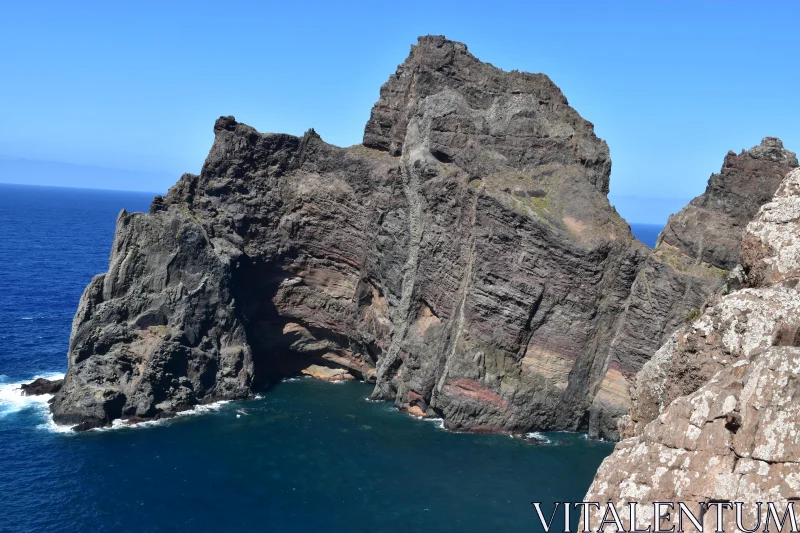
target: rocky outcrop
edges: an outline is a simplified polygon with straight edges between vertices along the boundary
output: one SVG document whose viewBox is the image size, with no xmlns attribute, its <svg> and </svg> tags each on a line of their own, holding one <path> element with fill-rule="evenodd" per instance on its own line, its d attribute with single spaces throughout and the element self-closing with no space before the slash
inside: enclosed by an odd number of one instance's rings
<svg viewBox="0 0 800 533">
<path fill-rule="evenodd" d="M 586 501 L 614 501 L 620 510 L 628 500 L 648 504 L 656 501 L 727 502 L 736 501 L 753 503 L 745 510 L 754 513 L 756 501 L 785 503 L 800 491 L 800 427 L 800 294 L 796 291 L 799 258 L 794 245 L 800 222 L 800 169 L 789 172 L 772 201 L 764 205 L 744 232 L 741 258 L 749 287 L 725 295 L 696 321 L 674 334 L 637 376 L 628 429 L 634 436 L 622 441 L 602 465 L 588 493 Z M 745 514 L 747 525 L 756 523 L 754 514 Z"/>
<path fill-rule="evenodd" d="M 87 428 L 122 418 L 144 419 L 171 415 L 196 403 L 242 397 L 284 375 L 326 367 L 375 383 L 374 396 L 413 413 L 443 417 L 448 428 L 479 431 L 586 428 L 588 409 L 604 377 L 609 348 L 632 283 L 648 253 L 606 200 L 611 165 L 607 147 L 546 75 L 503 71 L 475 59 L 463 44 L 425 36 L 383 87 L 365 129 L 364 144 L 343 149 L 325 143 L 312 129 L 302 137 L 260 133 L 228 116 L 216 120 L 214 142 L 200 175 L 185 174 L 164 198 L 156 197 L 148 214 L 120 214 L 108 273 L 95 278 L 84 293 L 73 326 L 67 376 L 53 404 L 55 421 Z"/>
<path fill-rule="evenodd" d="M 659 237 L 658 244 L 669 246 L 680 251 L 697 262 L 711 265 L 729 271 L 739 263 L 740 248 L 742 233 L 746 225 L 755 217 L 760 207 L 772 198 L 787 172 L 799 165 L 796 154 L 785 149 L 779 139 L 766 136 L 759 145 L 737 155 L 731 151 L 726 155 L 721 172 L 710 177 L 705 193 L 693 200 L 680 212 L 670 217 L 666 226 Z"/>
<path fill-rule="evenodd" d="M 123 211 L 118 218 L 108 273 L 96 276 L 85 290 L 74 318 L 68 358 L 68 372 L 52 406 L 57 423 L 78 425 L 82 429 L 105 425 L 118 418 L 151 418 L 171 414 L 199 403 L 248 396 L 252 384 L 253 368 L 251 352 L 232 294 L 230 257 L 222 243 L 213 247 L 205 229 L 184 205 L 155 217 Z"/>
<path fill-rule="evenodd" d="M 44 378 L 36 378 L 33 382 L 21 385 L 20 387 L 22 396 L 34 396 L 54 394 L 59 391 L 63 383 L 63 379 L 55 380 L 51 380 Z"/>
<path fill-rule="evenodd" d="M 310 376 L 320 380 L 334 382 L 355 380 L 354 376 L 342 368 L 333 368 L 313 364 L 308 367 L 301 370 L 302 374 Z"/>
<path fill-rule="evenodd" d="M 731 272 L 739 261 L 743 229 L 755 216 L 761 206 L 771 199 L 787 172 L 798 165 L 796 154 L 785 149 L 779 139 L 767 137 L 757 146 L 737 154 L 730 152 L 726 156 L 720 173 L 711 175 L 705 192 L 693 200 L 680 212 L 671 216 L 656 245 L 634 282 L 618 329 L 612 341 L 605 378 L 591 409 L 591 421 L 589 430 L 592 435 L 616 440 L 619 436 L 617 422 L 631 409 L 630 392 L 634 376 L 677 329 L 696 318 L 717 294 L 728 289 L 736 280 L 729 280 Z M 643 386 L 650 386 L 646 379 Z"/>
</svg>

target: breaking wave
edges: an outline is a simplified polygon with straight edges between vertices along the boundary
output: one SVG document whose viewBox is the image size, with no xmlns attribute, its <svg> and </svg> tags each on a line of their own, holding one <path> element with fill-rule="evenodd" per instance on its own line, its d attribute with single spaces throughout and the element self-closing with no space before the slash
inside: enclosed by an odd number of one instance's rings
<svg viewBox="0 0 800 533">
<path fill-rule="evenodd" d="M 33 381 L 39 378 L 54 380 L 63 379 L 64 373 L 44 373 L 22 381 L 9 383 L 6 375 L 0 375 L 0 422 L 8 416 L 27 411 L 33 411 L 40 415 L 45 420 L 37 428 L 51 432 L 70 434 L 74 433 L 69 426 L 55 424 L 48 403 L 53 398 L 52 394 L 33 396 L 24 396 L 21 389 L 22 385 Z M 122 420 L 115 420 L 110 427 L 98 428 L 92 431 L 105 431 L 129 428 L 143 428 L 166 424 L 175 418 L 188 417 L 218 411 L 230 401 L 225 400 L 208 404 L 195 406 L 191 409 L 177 413 L 174 417 L 156 420 L 151 420 L 130 424 Z"/>
<path fill-rule="evenodd" d="M 439 429 L 445 429 L 444 422 L 445 421 L 441 418 L 420 418 L 420 421 L 421 420 L 432 423 Z"/>
<path fill-rule="evenodd" d="M 539 432 L 531 432 L 525 434 L 525 437 L 530 440 L 534 440 L 541 443 L 546 444 L 550 444 L 553 442 L 541 433 Z"/>
<path fill-rule="evenodd" d="M 6 375 L 0 376 L 0 421 L 7 416 L 23 411 L 34 410 L 49 413 L 48 402 L 54 395 L 24 396 L 20 387 L 25 383 L 29 383 L 39 378 L 43 378 L 52 380 L 63 379 L 64 373 L 47 373 L 35 376 L 25 381 L 7 383 L 8 379 Z"/>
<path fill-rule="evenodd" d="M 177 413 L 173 417 L 130 423 L 126 420 L 118 419 L 113 421 L 111 426 L 99 428 L 94 428 L 88 431 L 97 432 L 101 432 L 131 429 L 141 429 L 165 425 L 168 425 L 176 419 L 186 417 L 199 415 L 219 411 L 222 407 L 230 402 L 230 400 L 223 400 L 213 403 L 195 406 L 191 409 Z M 74 433 L 69 426 L 58 425 L 53 422 L 52 415 L 48 412 L 48 422 L 37 427 L 58 433 Z"/>
</svg>

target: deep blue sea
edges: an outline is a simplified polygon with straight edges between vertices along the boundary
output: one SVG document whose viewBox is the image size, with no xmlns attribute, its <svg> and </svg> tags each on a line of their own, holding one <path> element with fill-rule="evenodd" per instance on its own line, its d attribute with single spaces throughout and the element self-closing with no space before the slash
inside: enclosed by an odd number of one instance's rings
<svg viewBox="0 0 800 533">
<path fill-rule="evenodd" d="M 613 449 L 610 444 L 586 440 L 581 434 L 543 433 L 530 441 L 506 436 L 461 434 L 444 431 L 436 421 L 423 421 L 398 413 L 388 404 L 365 401 L 371 387 L 361 383 L 332 384 L 306 379 L 287 380 L 255 400 L 217 404 L 174 420 L 128 428 L 73 434 L 51 424 L 45 399 L 21 398 L 17 386 L 37 376 L 64 373 L 72 317 L 83 289 L 94 274 L 105 271 L 119 209 L 147 210 L 152 195 L 116 192 L 0 185 L 0 532 L 217 532 L 240 531 L 299 532 L 516 532 L 541 531 L 531 502 L 581 501 L 600 462 Z"/>
<path fill-rule="evenodd" d="M 659 234 L 664 229 L 664 225 L 630 223 L 632 234 L 639 240 L 651 248 L 654 248 Z"/>
</svg>

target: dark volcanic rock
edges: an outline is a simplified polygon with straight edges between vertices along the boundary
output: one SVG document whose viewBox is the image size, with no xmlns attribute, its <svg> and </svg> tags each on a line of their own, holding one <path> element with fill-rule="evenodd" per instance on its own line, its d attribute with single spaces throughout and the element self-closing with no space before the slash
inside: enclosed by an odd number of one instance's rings
<svg viewBox="0 0 800 533">
<path fill-rule="evenodd" d="M 590 434 L 617 440 L 617 419 L 630 410 L 629 391 L 633 377 L 672 333 L 685 324 L 696 319 L 714 296 L 729 285 L 730 271 L 739 261 L 742 232 L 764 203 L 770 200 L 788 171 L 798 164 L 796 155 L 784 149 L 780 139 L 766 137 L 760 145 L 738 155 L 728 152 L 720 173 L 712 175 L 705 192 L 693 200 L 680 212 L 671 216 L 656 245 L 633 284 L 620 326 L 612 342 L 606 376 L 591 409 Z"/>
<path fill-rule="evenodd" d="M 501 71 L 472 57 L 464 45 L 438 37 L 423 37 L 384 87 L 365 130 L 364 144 L 343 149 L 326 144 L 312 129 L 302 137 L 261 133 L 227 116 L 216 121 L 214 142 L 200 175 L 187 174 L 145 214 L 120 214 L 108 273 L 95 278 L 85 292 L 74 322 L 66 381 L 53 406 L 56 422 L 87 426 L 107 424 L 114 419 L 168 416 L 197 403 L 241 397 L 283 375 L 302 371 L 322 375 L 346 373 L 375 383 L 374 398 L 394 401 L 401 409 L 443 417 L 448 428 L 482 431 L 585 428 L 587 410 L 604 376 L 607 351 L 634 278 L 648 253 L 607 201 L 610 162 L 606 145 L 545 75 Z"/>
<path fill-rule="evenodd" d="M 711 175 L 705 192 L 693 200 L 680 212 L 671 216 L 656 245 L 670 245 L 698 263 L 705 263 L 728 271 L 738 264 L 742 233 L 745 227 L 756 215 L 760 207 L 771 199 L 787 172 L 798 165 L 797 155 L 785 149 L 779 138 L 765 137 L 761 144 L 737 155 L 731 150 L 726 156 L 720 173 Z"/>
<path fill-rule="evenodd" d="M 55 380 L 49 380 L 45 378 L 38 378 L 30 383 L 21 385 L 22 396 L 35 396 L 49 394 L 53 394 L 59 391 L 63 384 L 63 379 Z"/>
</svg>

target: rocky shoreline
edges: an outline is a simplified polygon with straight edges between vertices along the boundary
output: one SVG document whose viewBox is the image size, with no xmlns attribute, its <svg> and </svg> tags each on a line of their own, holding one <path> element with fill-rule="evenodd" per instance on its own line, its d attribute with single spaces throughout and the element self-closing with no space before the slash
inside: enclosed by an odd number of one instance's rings
<svg viewBox="0 0 800 533">
<path fill-rule="evenodd" d="M 150 214 L 120 214 L 108 273 L 97 276 L 85 290 L 73 325 L 66 382 L 52 404 L 57 423 L 99 427 L 119 418 L 167 416 L 201 402 L 249 397 L 252 390 L 313 365 L 341 369 L 376 386 L 372 398 L 393 401 L 398 408 L 443 418 L 448 428 L 458 430 L 520 432 L 548 429 L 577 430 L 587 426 L 586 414 L 602 376 L 611 338 L 633 281 L 648 252 L 607 201 L 610 162 L 607 146 L 545 75 L 502 71 L 474 58 L 463 44 L 425 36 L 384 86 L 365 129 L 363 145 L 340 149 L 324 142 L 312 129 L 301 137 L 260 133 L 228 116 L 214 125 L 215 141 L 200 175 L 185 174 L 166 196 L 154 199 Z"/>
<path fill-rule="evenodd" d="M 795 288 L 800 264 L 793 238 L 798 158 L 773 137 L 742 153 L 729 152 L 704 193 L 671 218 L 652 251 L 635 239 L 608 199 L 611 162 L 607 146 L 546 75 L 503 71 L 472 56 L 465 45 L 439 36 L 424 36 L 381 89 L 360 145 L 342 148 L 325 143 L 312 128 L 303 137 L 260 132 L 227 116 L 214 123 L 214 143 L 199 175 L 184 174 L 166 196 L 154 198 L 149 214 L 120 212 L 107 274 L 96 275 L 84 292 L 74 319 L 64 384 L 35 382 L 26 393 L 53 393 L 53 420 L 82 429 L 106 426 L 120 419 L 140 421 L 168 417 L 202 403 L 244 398 L 286 376 L 302 373 L 330 381 L 359 379 L 375 385 L 371 399 L 390 401 L 409 415 L 442 418 L 447 430 L 510 433 L 556 430 L 585 431 L 592 437 L 623 441 L 601 469 L 589 495 L 599 498 L 629 497 L 619 475 L 655 475 L 635 455 L 661 460 L 665 449 L 699 453 L 699 438 L 737 452 L 730 456 L 714 448 L 720 462 L 756 454 L 761 439 L 784 439 L 786 426 L 773 427 L 769 436 L 758 433 L 748 407 L 756 400 L 762 410 L 787 398 L 740 396 L 763 380 L 793 380 L 798 372 L 787 370 L 797 338 Z M 716 403 L 702 424 L 691 413 L 701 397 Z M 683 482 L 676 477 L 670 486 L 656 480 L 648 485 L 659 497 Z M 768 455 L 771 461 L 786 460 L 785 452 Z"/>
</svg>

